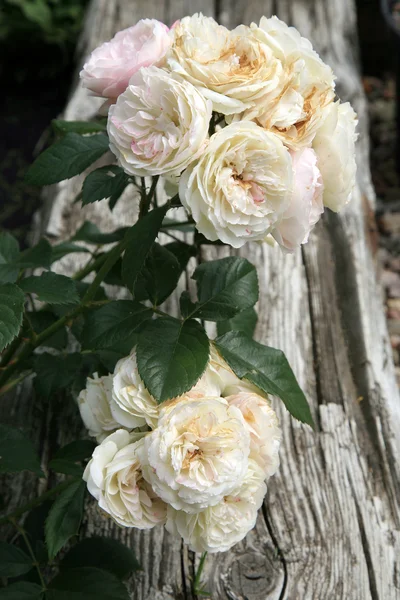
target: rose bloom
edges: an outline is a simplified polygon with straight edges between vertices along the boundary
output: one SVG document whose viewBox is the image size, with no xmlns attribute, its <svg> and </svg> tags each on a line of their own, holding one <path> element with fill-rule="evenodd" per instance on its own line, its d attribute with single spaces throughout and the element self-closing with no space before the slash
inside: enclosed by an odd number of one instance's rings
<svg viewBox="0 0 400 600">
<path fill-rule="evenodd" d="M 334 75 L 330 67 L 323 62 L 313 48 L 308 39 L 302 37 L 297 30 L 275 17 L 270 18 L 262 17 L 258 26 L 252 23 L 250 28 L 253 36 L 259 40 L 264 46 L 269 47 L 275 58 L 282 66 L 282 75 L 285 85 L 280 95 L 275 97 L 273 102 L 266 103 L 261 100 L 241 116 L 245 119 L 255 119 L 257 123 L 279 135 L 284 143 L 295 151 L 310 145 L 324 117 L 323 108 L 333 101 L 335 93 Z"/>
<path fill-rule="evenodd" d="M 130 356 L 124 358 L 118 361 L 115 367 L 112 385 L 112 390 L 111 411 L 115 420 L 123 426 L 131 429 L 141 427 L 147 424 L 152 428 L 157 425 L 159 410 L 157 402 L 150 394 L 147 390 L 139 374 L 136 359 L 136 350 L 134 349 Z"/>
<path fill-rule="evenodd" d="M 293 193 L 290 205 L 283 214 L 282 219 L 272 233 L 277 242 L 288 251 L 292 251 L 307 242 L 311 231 L 320 218 L 324 210 L 323 199 L 323 192 L 324 188 L 321 174 L 317 165 L 317 157 L 314 151 L 308 147 L 292 154 L 292 161 L 294 173 L 294 180 Z"/>
<path fill-rule="evenodd" d="M 83 421 L 90 435 L 94 437 L 99 443 L 112 432 L 119 428 L 120 426 L 113 417 L 110 408 L 112 392 L 112 375 L 100 377 L 96 374 L 91 378 L 87 378 L 86 388 L 79 393 L 78 400 L 78 406 Z"/>
<path fill-rule="evenodd" d="M 201 90 L 202 94 L 213 102 L 213 110 L 226 115 L 238 113 L 253 105 L 255 101 L 262 99 L 265 105 L 279 94 L 285 84 L 280 61 L 275 58 L 271 49 L 254 36 L 249 27 L 241 26 L 231 32 L 210 17 L 206 17 L 199 13 L 181 20 L 173 30 L 174 40 L 167 54 L 168 66 L 174 74 L 192 83 Z"/>
<path fill-rule="evenodd" d="M 196 399 L 183 395 L 173 406 L 161 412 L 158 427 L 147 435 L 140 452 L 143 475 L 158 496 L 176 509 L 182 509 L 188 512 L 195 512 L 217 503 L 226 495 L 232 492 L 242 480 L 247 470 L 250 447 L 250 436 L 241 412 L 236 406 L 229 406 L 224 399 L 213 397 Z"/>
<path fill-rule="evenodd" d="M 255 393 L 250 393 L 247 391 L 241 391 L 236 394 L 225 398 L 230 406 L 236 406 L 242 413 L 250 434 L 250 458 L 259 464 L 262 469 L 266 479 L 274 475 L 279 466 L 279 451 L 281 439 L 281 432 L 278 419 L 275 412 L 272 408 L 269 400 Z"/>
<path fill-rule="evenodd" d="M 252 105 L 261 97 L 266 104 L 269 98 L 277 96 L 285 83 L 283 76 L 281 62 L 275 58 L 270 47 L 265 45 L 252 34 L 250 28 L 242 26 L 232 31 L 218 24 L 215 20 L 200 13 L 182 19 L 173 29 L 173 43 L 167 54 L 167 62 L 170 69 L 174 74 L 190 82 L 200 89 L 203 95 L 213 102 L 213 110 L 227 115 L 241 112 Z"/>
<path fill-rule="evenodd" d="M 224 552 L 243 539 L 246 535 L 256 524 L 257 512 L 262 504 L 266 492 L 263 471 L 255 461 L 250 460 L 248 469 L 242 483 L 230 494 L 226 496 L 216 505 L 207 508 L 196 514 L 189 514 L 183 511 L 178 511 L 168 506 L 166 529 L 174 535 L 180 535 L 192 551 L 202 553 L 206 551 L 211 553 Z"/>
<path fill-rule="evenodd" d="M 148 529 L 165 522 L 166 514 L 166 506 L 155 494 L 149 484 L 143 479 L 140 464 L 138 458 L 138 450 L 143 444 L 143 434 L 133 434 L 123 430 L 118 430 L 107 438 L 94 450 L 93 455 L 85 470 L 83 478 L 87 483 L 88 490 L 97 500 L 101 509 L 108 513 L 119 524 L 125 527 L 135 527 L 141 529 Z"/>
<path fill-rule="evenodd" d="M 181 177 L 179 192 L 181 202 L 192 216 L 200 233 L 212 241 L 219 240 L 236 248 L 243 246 L 247 241 L 264 240 L 288 207 L 292 198 L 293 184 L 292 160 L 289 152 L 278 137 L 253 123 L 244 121 L 226 126 L 211 137 L 207 148 L 200 159 L 189 167 Z"/>
<path fill-rule="evenodd" d="M 349 103 L 335 102 L 325 109 L 326 116 L 314 139 L 313 145 L 318 161 L 318 167 L 321 172 L 324 184 L 323 202 L 325 206 L 336 212 L 340 210 L 350 201 L 355 186 L 356 176 L 355 143 L 357 138 L 356 127 L 358 122 L 356 114 Z"/>
<path fill-rule="evenodd" d="M 168 32 L 168 27 L 155 19 L 145 19 L 140 21 L 135 25 L 117 33 L 111 41 L 104 43 L 93 51 L 80 74 L 84 87 L 88 88 L 96 95 L 115 101 L 118 96 L 125 91 L 133 74 L 143 67 L 161 64 L 167 50 L 172 42 Z"/>
<path fill-rule="evenodd" d="M 205 148 L 208 136 L 209 123 L 211 118 L 211 105 L 192 84 L 184 81 L 178 81 L 165 71 L 154 67 L 142 69 L 131 78 L 129 86 L 110 109 L 108 120 L 108 131 L 111 149 L 116 156 L 120 165 L 127 173 L 138 176 L 163 175 L 179 175 Z"/>
</svg>

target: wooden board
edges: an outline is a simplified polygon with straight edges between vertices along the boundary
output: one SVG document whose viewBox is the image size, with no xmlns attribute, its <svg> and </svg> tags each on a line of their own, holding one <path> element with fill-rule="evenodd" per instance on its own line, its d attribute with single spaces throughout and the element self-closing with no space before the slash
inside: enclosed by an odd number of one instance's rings
<svg viewBox="0 0 400 600">
<path fill-rule="evenodd" d="M 280 473 L 269 483 L 269 493 L 255 529 L 230 552 L 209 557 L 203 579 L 212 599 L 249 600 L 394 600 L 400 597 L 400 516 L 399 505 L 400 405 L 379 287 L 374 276 L 376 241 L 371 218 L 374 202 L 368 165 L 368 144 L 366 107 L 359 74 L 354 0 L 205 0 L 170 0 L 164 3 L 127 0 L 92 0 L 80 46 L 82 56 L 120 29 L 145 16 L 171 22 L 198 9 L 229 26 L 258 20 L 261 15 L 276 15 L 298 27 L 336 71 L 341 98 L 351 101 L 359 114 L 358 185 L 353 202 L 342 215 L 326 214 L 303 250 L 289 256 L 267 246 L 249 245 L 240 253 L 257 265 L 260 281 L 259 321 L 256 338 L 284 350 L 308 396 L 317 425 L 316 433 L 292 420 L 279 402 L 275 403 L 283 429 Z M 136 600 L 192 599 L 190 582 L 199 559 L 161 528 L 146 532 L 122 530 L 102 516 L 91 501 L 84 527 L 86 535 L 105 533 L 132 545 L 144 570 L 129 582 L 131 597 Z M 88 218 L 105 230 L 132 223 L 138 206 L 130 189 L 111 216 L 105 202 L 84 208 L 72 203 L 83 181 L 79 178 L 50 189 L 40 227 L 58 239 L 66 239 Z M 45 465 L 53 447 L 82 431 L 75 408 L 63 403 L 42 407 L 32 404 L 29 382 L 3 405 L 2 414 L 14 423 L 34 426 Z M 65 119 L 81 119 L 91 116 L 100 103 L 75 84 L 64 115 Z M 32 478 L 19 476 L 6 491 L 13 507 L 33 494 Z M 67 273 L 77 270 L 84 258 L 73 254 L 65 259 L 60 270 Z M 169 309 L 174 310 L 177 299 L 171 300 Z"/>
</svg>

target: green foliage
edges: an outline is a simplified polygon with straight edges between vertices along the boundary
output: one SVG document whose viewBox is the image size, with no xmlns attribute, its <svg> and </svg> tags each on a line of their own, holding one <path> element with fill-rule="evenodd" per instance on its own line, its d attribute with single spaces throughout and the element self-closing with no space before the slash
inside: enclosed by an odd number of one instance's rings
<svg viewBox="0 0 400 600">
<path fill-rule="evenodd" d="M 2 351 L 14 338 L 18 334 L 21 327 L 24 309 L 24 304 L 25 298 L 23 292 L 14 284 L 9 283 L 4 285 L 0 285 L 0 351 Z"/>
<path fill-rule="evenodd" d="M 51 124 L 52 124 L 53 129 L 57 134 L 64 135 L 68 133 L 75 133 L 81 135 L 104 132 L 106 131 L 106 125 L 102 123 L 94 121 L 68 121 L 57 119 L 53 119 Z"/>
<path fill-rule="evenodd" d="M 39 300 L 52 304 L 69 304 L 78 302 L 79 299 L 75 283 L 73 280 L 65 276 L 49 272 L 45 272 L 38 276 L 33 275 L 24 279 L 19 283 L 19 287 L 25 292 L 29 293 L 36 294 Z"/>
<path fill-rule="evenodd" d="M 0 577 L 17 577 L 26 574 L 33 568 L 32 559 L 21 550 L 14 545 L 4 542 L 0 542 Z"/>
<path fill-rule="evenodd" d="M 184 316 L 199 317 L 211 321 L 224 321 L 233 317 L 240 312 L 253 306 L 258 301 L 258 281 L 256 269 L 248 260 L 238 257 L 229 257 L 221 259 L 203 263 L 197 267 L 193 275 L 197 284 L 198 302 L 193 304 L 189 302 L 187 296 L 181 308 Z"/>
<path fill-rule="evenodd" d="M 0 424 L 0 474 L 7 473 L 13 473 L 26 470 L 31 471 L 39 476 L 43 475 L 40 464 L 40 461 L 32 444 L 23 432 L 18 429 L 13 428 L 6 425 Z"/>
<path fill-rule="evenodd" d="M 114 575 L 108 571 L 90 567 L 84 567 L 80 568 L 62 569 L 60 573 L 50 584 L 46 595 L 48 600 L 80 600 L 129 600 L 129 595 L 123 583 Z"/>
<path fill-rule="evenodd" d="M 22 581 L 10 585 L 5 588 L 0 589 L 0 600 L 42 600 L 43 596 L 43 591 L 41 587 L 34 583 Z"/>
<path fill-rule="evenodd" d="M 77 36 L 80 31 L 85 8 L 86 0 L 54 0 L 50 2 L 46 0 L 3 0 L 0 16 L 0 40 L 12 43 L 30 41 L 35 43 L 40 42 L 60 46 L 64 48 L 67 46 L 73 48 L 75 44 Z"/>
<path fill-rule="evenodd" d="M 138 277 L 134 290 L 134 295 L 137 300 L 150 300 L 153 306 L 157 306 L 164 302 L 176 288 L 178 281 L 183 270 L 176 256 L 165 247 L 158 244 L 154 243 L 148 255 L 145 263 Z"/>
<path fill-rule="evenodd" d="M 102 133 L 88 136 L 84 136 L 74 133 L 67 133 L 64 137 L 50 147 L 40 155 L 29 169 L 26 176 L 27 183 L 38 186 L 50 185 L 75 176 L 81 173 L 104 154 L 108 150 L 109 144 L 107 136 Z"/>
<path fill-rule="evenodd" d="M 52 247 L 52 251 L 51 262 L 55 262 L 59 260 L 64 256 L 68 254 L 75 253 L 89 253 L 88 249 L 80 245 L 76 244 L 72 242 L 65 242 L 56 245 Z"/>
<path fill-rule="evenodd" d="M 86 488 L 85 482 L 79 480 L 73 482 L 58 496 L 51 509 L 47 518 L 45 527 L 46 543 L 48 550 L 50 559 L 53 559 L 69 539 L 78 533 L 83 513 L 83 505 Z"/>
<path fill-rule="evenodd" d="M 313 421 L 307 400 L 299 385 L 286 357 L 282 351 L 262 345 L 247 337 L 242 331 L 232 331 L 216 339 L 215 345 L 223 357 L 238 377 L 248 379 L 266 393 L 274 395 L 281 399 L 292 416 L 302 422 L 313 426 Z"/>
<path fill-rule="evenodd" d="M 140 566 L 131 550 L 118 541 L 110 538 L 93 537 L 88 539 L 84 539 L 73 547 L 65 556 L 61 564 L 61 569 L 70 568 L 78 568 L 83 565 L 86 567 L 93 567 L 107 571 L 111 573 L 120 579 L 125 579 L 133 572 L 139 570 Z"/>
<path fill-rule="evenodd" d="M 131 228 L 127 234 L 127 240 L 126 249 L 122 263 L 122 277 L 125 284 L 128 289 L 133 292 L 137 281 L 140 274 L 145 265 L 153 246 L 153 244 L 158 234 L 164 217 L 169 206 L 165 205 L 152 211 L 140 220 Z"/>
<path fill-rule="evenodd" d="M 176 319 L 163 317 L 153 321 L 146 323 L 140 335 L 137 350 L 137 362 L 140 375 L 151 394 L 159 403 L 182 394 L 194 386 L 205 370 L 209 356 L 209 343 L 207 335 L 202 326 L 195 319 L 182 322 Z"/>
<path fill-rule="evenodd" d="M 137 332 L 141 324 L 152 317 L 152 311 L 136 301 L 124 300 L 116 300 L 96 310 L 91 311 L 87 316 L 82 334 L 82 343 L 84 349 L 103 349 L 112 347 L 115 348 L 121 342 L 125 343 L 128 341 L 131 348 L 134 344 L 137 337 Z"/>
<path fill-rule="evenodd" d="M 19 245 L 17 240 L 10 234 L 6 232 L 2 232 L 0 235 L 0 283 L 4 284 L 7 283 L 14 283 L 17 279 L 19 272 L 19 267 L 15 264 L 19 254 Z"/>
<path fill-rule="evenodd" d="M 82 191 L 82 204 L 84 205 L 109 198 L 110 209 L 113 209 L 117 201 L 130 181 L 130 179 L 121 168 L 114 165 L 109 165 L 97 169 L 91 172 L 86 178 L 83 184 Z"/>
<path fill-rule="evenodd" d="M 226 333 L 230 331 L 241 331 L 245 333 L 249 338 L 253 337 L 254 333 L 257 323 L 258 318 L 255 310 L 252 306 L 251 308 L 246 309 L 230 319 L 225 321 L 219 321 L 217 324 L 217 332 L 219 336 L 221 336 Z"/>
<path fill-rule="evenodd" d="M 27 317 L 35 333 L 39 334 L 46 330 L 49 327 L 53 325 L 57 322 L 57 318 L 55 314 L 48 310 L 42 310 L 27 313 Z M 66 348 L 68 340 L 68 336 L 66 327 L 60 327 L 53 335 L 46 339 L 43 345 L 49 348 L 53 348 L 58 350 L 62 350 Z"/>
<path fill-rule="evenodd" d="M 22 268 L 35 268 L 40 267 L 49 268 L 51 264 L 52 260 L 52 248 L 50 244 L 47 240 L 43 238 L 38 243 L 38 244 L 26 250 L 20 254 L 17 261 L 18 265 Z"/>
<path fill-rule="evenodd" d="M 109 233 L 105 233 L 101 232 L 96 225 L 86 220 L 84 223 L 76 233 L 72 239 L 74 241 L 83 241 L 87 243 L 92 244 L 99 245 L 108 244 L 122 240 L 124 236 L 129 228 L 124 228 L 118 229 L 113 232 Z"/>
<path fill-rule="evenodd" d="M 67 389 L 72 383 L 77 376 L 82 360 L 82 355 L 79 353 L 73 353 L 65 356 L 59 355 L 55 355 L 48 353 L 43 353 L 35 356 L 34 363 L 34 369 L 37 374 L 34 383 L 37 393 L 44 398 L 50 398 L 56 392 L 60 390 Z"/>
</svg>

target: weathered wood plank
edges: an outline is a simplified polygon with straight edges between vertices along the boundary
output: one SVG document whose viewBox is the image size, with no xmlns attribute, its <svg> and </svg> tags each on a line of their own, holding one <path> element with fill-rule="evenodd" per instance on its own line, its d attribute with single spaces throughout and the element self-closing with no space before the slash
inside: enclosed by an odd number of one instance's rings
<svg viewBox="0 0 400 600">
<path fill-rule="evenodd" d="M 297 26 L 303 35 L 308 36 L 337 73 L 339 94 L 353 103 L 360 117 L 358 188 L 353 202 L 341 216 L 326 215 L 302 252 L 284 256 L 279 250 L 252 244 L 240 252 L 258 266 L 261 292 L 257 336 L 261 341 L 284 349 L 310 400 L 317 425 L 316 433 L 292 421 L 279 403 L 275 403 L 284 429 L 280 473 L 271 481 L 268 498 L 255 530 L 230 552 L 209 559 L 205 573 L 205 582 L 213 599 L 320 599 L 389 600 L 400 598 L 400 576 L 397 558 L 400 548 L 399 480 L 400 406 L 379 289 L 375 280 L 374 258 L 365 209 L 374 203 L 368 167 L 368 142 L 365 103 L 358 72 L 354 2 L 322 0 L 235 1 L 223 0 L 201 4 L 194 0 L 176 0 L 163 4 L 117 0 L 92 0 L 81 45 L 83 56 L 117 30 L 145 16 L 171 21 L 200 9 L 210 16 L 218 11 L 220 21 L 230 26 L 275 14 Z M 122 531 L 100 515 L 93 503 L 89 503 L 86 533 L 105 532 L 131 543 L 145 569 L 131 584 L 132 599 L 190 598 L 190 579 L 196 559 L 160 528 L 148 533 Z M 87 218 L 106 230 L 129 223 L 135 218 L 136 202 L 130 189 L 111 216 L 104 202 L 83 209 L 71 203 L 82 183 L 78 178 L 53 189 L 46 227 L 48 232 L 64 240 Z M 39 434 L 45 463 L 52 446 L 81 428 L 72 407 L 62 409 L 68 413 L 65 429 L 65 412 L 51 410 L 46 424 L 37 415 L 38 407 L 26 409 L 27 391 L 13 399 L 13 416 L 27 423 L 27 410 L 43 428 Z M 64 117 L 72 120 L 92 115 L 99 103 L 78 86 L 74 89 Z M 79 267 L 79 256 L 67 257 L 61 268 L 67 273 Z M 29 491 L 29 484 L 22 477 L 15 493 L 15 504 Z"/>
</svg>

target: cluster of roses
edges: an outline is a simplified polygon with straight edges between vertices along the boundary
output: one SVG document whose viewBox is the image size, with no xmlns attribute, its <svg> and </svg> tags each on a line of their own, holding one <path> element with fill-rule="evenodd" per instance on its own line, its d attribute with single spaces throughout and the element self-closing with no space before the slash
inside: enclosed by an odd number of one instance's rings
<svg viewBox="0 0 400 600">
<path fill-rule="evenodd" d="M 163 523 L 169 532 L 179 535 L 196 552 L 211 552 L 226 551 L 245 536 L 254 526 L 266 492 L 266 481 L 277 469 L 281 434 L 277 418 L 268 399 L 258 388 L 236 376 L 213 347 L 206 371 L 196 385 L 183 396 L 158 405 L 146 389 L 138 373 L 135 351 L 117 363 L 113 375 L 88 379 L 86 389 L 79 395 L 79 408 L 88 432 L 100 442 L 86 468 L 84 476 L 89 490 L 101 506 L 120 526 L 147 529 Z"/>
<path fill-rule="evenodd" d="M 356 116 L 350 104 L 335 101 L 334 75 L 305 38 L 277 18 L 262 18 L 259 25 L 240 26 L 231 31 L 199 13 L 178 21 L 170 29 L 158 21 L 146 19 L 123 31 L 94 51 L 81 72 L 82 83 L 97 95 L 106 99 L 110 145 L 121 167 L 129 174 L 142 177 L 160 175 L 179 186 L 179 198 L 192 217 L 199 232 L 212 241 L 218 240 L 238 248 L 248 241 L 276 241 L 289 252 L 307 241 L 310 232 L 326 207 L 339 211 L 350 199 L 355 179 L 355 138 Z"/>
</svg>

